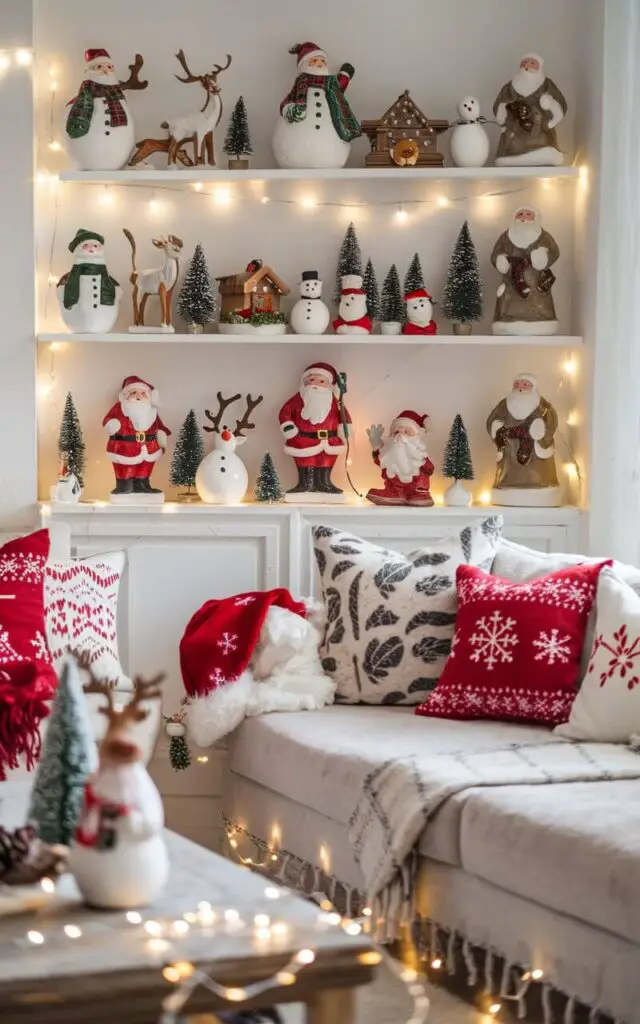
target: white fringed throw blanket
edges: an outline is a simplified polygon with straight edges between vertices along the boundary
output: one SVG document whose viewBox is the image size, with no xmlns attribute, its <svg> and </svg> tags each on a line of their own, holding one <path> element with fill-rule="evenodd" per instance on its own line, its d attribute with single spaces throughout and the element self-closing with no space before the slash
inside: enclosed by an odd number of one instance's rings
<svg viewBox="0 0 640 1024">
<path fill-rule="evenodd" d="M 349 839 L 365 879 L 374 920 L 383 920 L 380 938 L 394 939 L 400 926 L 413 918 L 414 886 L 418 862 L 417 846 L 424 828 L 447 798 L 467 789 L 486 786 L 533 785 L 640 778 L 640 755 L 634 750 L 615 744 L 575 743 L 561 741 L 536 744 L 512 744 L 507 747 L 448 753 L 431 752 L 409 758 L 387 761 L 367 775 L 358 805 L 350 821 Z"/>
</svg>

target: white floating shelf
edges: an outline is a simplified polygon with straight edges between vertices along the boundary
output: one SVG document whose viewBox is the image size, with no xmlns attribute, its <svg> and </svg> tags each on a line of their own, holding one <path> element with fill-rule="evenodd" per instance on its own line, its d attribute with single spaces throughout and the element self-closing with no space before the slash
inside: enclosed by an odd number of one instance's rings
<svg viewBox="0 0 640 1024">
<path fill-rule="evenodd" d="M 578 178 L 580 174 L 579 166 L 553 167 L 501 167 L 489 166 L 478 168 L 447 167 L 443 168 L 416 167 L 404 169 L 392 167 L 377 168 L 281 169 L 274 168 L 239 170 L 196 168 L 175 169 L 129 168 L 118 171 L 64 171 L 59 174 L 60 181 L 102 184 L 135 184 L 140 185 L 166 183 L 175 184 L 246 182 L 331 181 L 347 182 L 373 180 L 404 181 L 427 180 L 436 181 L 459 180 L 480 182 L 515 180 L 541 180 L 563 178 Z"/>
<path fill-rule="evenodd" d="M 79 334 L 61 333 L 41 333 L 36 337 L 40 344 L 98 344 L 107 343 L 136 344 L 141 343 L 156 344 L 210 344 L 225 345 L 250 344 L 264 346 L 283 345 L 386 345 L 391 347 L 400 345 L 479 346 L 515 346 L 575 348 L 582 346 L 583 340 L 581 336 L 510 336 L 476 335 L 460 336 L 443 334 L 431 336 L 395 335 L 294 335 L 219 334 L 215 333 L 189 334 L 144 333 Z"/>
</svg>

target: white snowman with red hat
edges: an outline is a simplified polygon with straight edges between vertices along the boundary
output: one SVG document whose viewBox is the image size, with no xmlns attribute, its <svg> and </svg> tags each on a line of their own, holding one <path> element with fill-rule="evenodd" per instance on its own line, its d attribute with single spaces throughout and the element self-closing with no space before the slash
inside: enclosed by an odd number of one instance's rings
<svg viewBox="0 0 640 1024">
<path fill-rule="evenodd" d="M 341 277 L 341 291 L 337 318 L 333 322 L 333 328 L 337 334 L 370 334 L 372 330 L 372 320 L 367 311 L 367 296 L 363 286 L 363 279 L 360 275 L 350 274 Z"/>
<path fill-rule="evenodd" d="M 64 132 L 66 147 L 69 157 L 79 170 L 116 170 L 125 167 L 135 143 L 135 129 L 129 105 L 125 97 L 125 90 L 146 88 L 148 83 L 140 80 L 138 76 L 143 63 L 142 57 L 138 54 L 130 68 L 130 76 L 126 82 L 121 82 L 116 75 L 115 66 L 107 50 L 103 48 L 92 48 L 85 51 L 85 77 L 80 86 L 77 95 L 68 103 Z"/>
<path fill-rule="evenodd" d="M 276 163 L 282 168 L 340 168 L 346 164 L 352 140 L 362 135 L 362 129 L 349 104 L 345 92 L 355 72 L 352 64 L 344 63 L 336 74 L 330 73 L 326 53 L 314 42 L 305 42 L 293 46 L 289 52 L 297 56 L 297 76 L 292 88 L 280 105 L 280 117 L 276 126 L 272 142 Z"/>
<path fill-rule="evenodd" d="M 436 335 L 438 326 L 433 318 L 433 298 L 425 288 L 417 288 L 404 295 L 406 307 L 407 320 L 402 328 L 402 333 L 406 335 Z"/>
</svg>

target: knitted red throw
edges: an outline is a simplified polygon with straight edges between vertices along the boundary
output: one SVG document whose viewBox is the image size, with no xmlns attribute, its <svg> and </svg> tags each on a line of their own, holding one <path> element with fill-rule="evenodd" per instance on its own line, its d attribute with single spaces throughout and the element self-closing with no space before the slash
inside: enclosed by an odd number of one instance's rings
<svg viewBox="0 0 640 1024">
<path fill-rule="evenodd" d="M 0 673 L 0 781 L 6 778 L 6 770 L 18 768 L 20 758 L 24 756 L 27 769 L 31 772 L 39 758 L 41 749 L 40 721 L 49 715 L 49 705 L 53 692 L 50 681 L 41 675 L 35 663 L 25 661 L 4 665 Z"/>
</svg>

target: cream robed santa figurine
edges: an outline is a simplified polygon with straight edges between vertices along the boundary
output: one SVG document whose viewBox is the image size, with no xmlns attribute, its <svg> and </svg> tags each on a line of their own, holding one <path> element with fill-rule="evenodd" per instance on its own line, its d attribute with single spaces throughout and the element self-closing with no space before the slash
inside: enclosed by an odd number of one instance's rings
<svg viewBox="0 0 640 1024">
<path fill-rule="evenodd" d="M 351 141 L 362 134 L 361 126 L 351 110 L 345 92 L 354 73 L 353 65 L 344 63 L 336 76 L 330 73 L 326 53 L 314 42 L 305 42 L 292 47 L 289 52 L 297 56 L 297 76 L 292 88 L 280 105 L 280 116 L 273 137 L 273 149 L 277 165 L 284 168 L 342 168 L 348 159 Z"/>
<path fill-rule="evenodd" d="M 499 124 L 503 126 L 495 161 L 496 165 L 552 166 L 563 164 L 564 156 L 558 145 L 556 129 L 564 118 L 567 110 L 566 100 L 554 82 L 545 76 L 542 58 L 536 54 L 528 54 L 522 58 L 517 72 L 509 83 L 502 88 L 494 104 L 494 113 Z"/>
<path fill-rule="evenodd" d="M 490 260 L 502 276 L 502 281 L 497 290 L 497 298 L 492 329 L 495 335 L 553 335 L 559 329 L 552 292 L 555 276 L 550 268 L 559 258 L 559 249 L 554 239 L 542 226 L 539 211 L 532 205 L 523 205 L 514 212 L 512 226 L 497 239 Z"/>
<path fill-rule="evenodd" d="M 171 432 L 162 421 L 158 413 L 158 391 L 140 377 L 132 374 L 123 381 L 118 400 L 104 417 L 103 424 L 109 435 L 107 446 L 108 457 L 112 461 L 117 484 L 110 497 L 111 503 L 163 503 L 164 492 L 151 486 L 150 479 L 154 466 L 164 453 Z"/>
<path fill-rule="evenodd" d="M 279 416 L 280 428 L 285 439 L 285 453 L 293 457 L 298 471 L 298 483 L 285 494 L 285 502 L 344 502 L 344 492 L 331 482 L 331 472 L 338 456 L 346 452 L 347 438 L 351 417 L 342 403 L 337 371 L 329 363 L 317 362 L 307 367 L 303 373 L 299 390 L 281 408 Z"/>
<path fill-rule="evenodd" d="M 356 274 L 349 274 L 341 277 L 341 291 L 338 312 L 338 316 L 333 322 L 332 326 L 337 334 L 371 334 L 373 325 L 371 317 L 367 314 L 367 297 L 366 292 L 363 288 L 363 278 Z"/>
<path fill-rule="evenodd" d="M 430 478 L 434 471 L 434 465 L 428 456 L 425 441 L 427 415 L 404 409 L 391 423 L 388 437 L 384 439 L 384 429 L 382 425 L 372 426 L 367 431 L 372 448 L 373 458 L 382 471 L 383 487 L 369 490 L 366 496 L 368 500 L 378 505 L 430 506 L 434 504 L 430 491 Z"/>
<path fill-rule="evenodd" d="M 67 328 L 74 333 L 106 333 L 111 331 L 117 320 L 122 291 L 118 281 L 109 274 L 106 266 L 104 248 L 105 237 L 97 232 L 80 228 L 67 247 L 74 257 L 74 264 L 71 270 L 60 278 L 57 287 L 57 295 L 61 314 Z"/>
<path fill-rule="evenodd" d="M 555 459 L 554 435 L 558 425 L 558 416 L 552 405 L 539 394 L 536 375 L 521 372 L 514 381 L 512 391 L 492 411 L 487 420 L 487 431 L 497 447 L 497 466 L 492 498 L 493 504 L 518 506 L 553 507 L 561 504 L 561 490 L 558 481 Z"/>
</svg>

